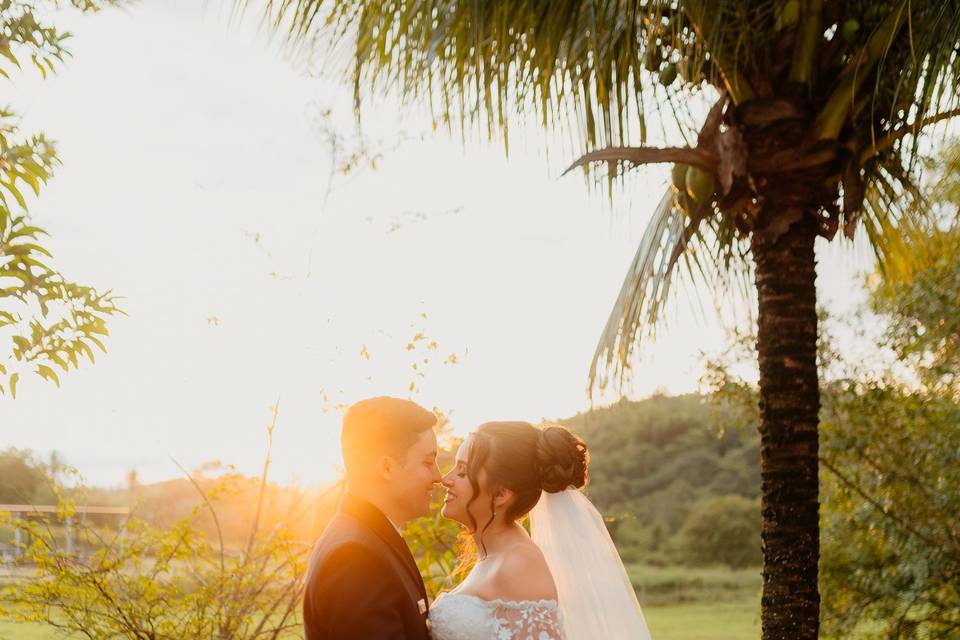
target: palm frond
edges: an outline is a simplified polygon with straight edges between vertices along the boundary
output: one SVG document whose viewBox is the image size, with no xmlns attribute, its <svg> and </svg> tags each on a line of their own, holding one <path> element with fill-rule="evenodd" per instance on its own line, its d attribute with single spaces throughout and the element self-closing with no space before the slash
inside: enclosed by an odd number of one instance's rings
<svg viewBox="0 0 960 640">
<path fill-rule="evenodd" d="M 748 40 L 726 47 L 725 33 L 738 25 L 745 30 L 760 20 L 756 11 L 744 13 L 736 0 L 713 2 L 701 25 L 694 25 L 685 10 L 666 2 L 639 0 L 493 0 L 478 2 L 439 0 L 338 1 L 334 0 L 264 0 L 267 23 L 293 41 L 316 46 L 316 35 L 321 32 L 329 43 L 350 42 L 352 50 L 352 74 L 359 104 L 362 87 L 396 89 L 406 100 L 428 100 L 440 120 L 476 126 L 506 139 L 512 118 L 533 116 L 546 127 L 566 128 L 571 118 L 582 130 L 577 149 L 627 145 L 646 142 L 645 92 L 657 86 L 672 94 L 657 80 L 667 66 L 686 68 L 692 80 L 681 85 L 694 92 L 703 80 L 720 82 L 719 51 L 729 49 L 730 69 L 725 76 L 736 76 L 754 54 Z M 695 33 L 697 28 L 719 42 L 713 56 Z M 684 110 L 686 102 L 679 99 L 670 109 Z M 253 0 L 235 0 L 244 8 Z M 766 0 L 767 14 L 774 0 Z"/>
<path fill-rule="evenodd" d="M 741 260 L 743 241 L 758 229 L 750 216 L 786 203 L 818 217 L 819 233 L 830 238 L 841 225 L 849 237 L 861 223 L 881 263 L 896 253 L 897 233 L 909 225 L 917 196 L 915 163 L 926 128 L 960 115 L 960 0 L 893 0 L 889 2 L 842 2 L 835 0 L 507 0 L 264 0 L 269 23 L 295 41 L 316 46 L 318 34 L 350 51 L 349 69 L 358 110 L 366 95 L 384 89 L 396 90 L 405 100 L 428 103 L 436 119 L 451 127 L 476 127 L 509 145 L 511 121 L 532 119 L 569 137 L 583 167 L 592 161 L 607 169 L 610 183 L 627 173 L 622 161 L 641 163 L 668 159 L 710 170 L 714 161 L 677 146 L 702 129 L 698 124 L 705 112 L 689 104 L 714 88 L 730 100 L 723 126 L 733 130 L 731 153 L 719 156 L 717 199 L 698 221 L 687 217 L 665 197 L 653 215 L 604 331 L 591 366 L 591 387 L 602 364 L 622 379 L 642 328 L 658 324 L 675 275 L 724 277 L 750 263 Z M 663 132 L 663 150 L 647 148 L 648 118 L 654 115 Z M 782 233 L 792 222 L 768 210 L 764 229 Z M 739 127 L 738 115 L 765 111 L 770 117 Z M 789 105 L 794 112 L 786 114 L 775 105 Z M 254 0 L 234 0 L 241 7 Z"/>
<path fill-rule="evenodd" d="M 738 245 L 732 225 L 716 215 L 712 205 L 704 204 L 686 213 L 678 204 L 674 187 L 667 187 L 645 230 L 596 348 L 590 367 L 588 391 L 592 394 L 595 388 L 604 389 L 613 381 L 621 387 L 627 380 L 634 353 L 644 334 L 652 338 L 663 323 L 665 309 L 674 288 L 675 279 L 685 280 L 691 287 L 701 284 L 707 290 L 719 296 L 735 288 L 745 294 L 750 288 L 750 266 L 735 253 Z"/>
</svg>

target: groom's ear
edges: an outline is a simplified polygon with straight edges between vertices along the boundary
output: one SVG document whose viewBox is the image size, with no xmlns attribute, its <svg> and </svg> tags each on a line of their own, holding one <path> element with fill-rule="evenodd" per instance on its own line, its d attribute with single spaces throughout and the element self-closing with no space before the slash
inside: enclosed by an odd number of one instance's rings
<svg viewBox="0 0 960 640">
<path fill-rule="evenodd" d="M 388 482 L 393 480 L 397 465 L 397 462 L 391 456 L 381 455 L 375 460 L 375 473 L 382 479 Z"/>
</svg>

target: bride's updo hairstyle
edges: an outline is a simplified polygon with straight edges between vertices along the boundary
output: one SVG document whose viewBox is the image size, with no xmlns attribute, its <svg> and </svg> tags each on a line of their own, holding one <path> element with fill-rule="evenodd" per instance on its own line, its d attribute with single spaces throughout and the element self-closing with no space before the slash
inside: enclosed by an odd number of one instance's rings
<svg viewBox="0 0 960 640">
<path fill-rule="evenodd" d="M 559 492 L 571 487 L 582 488 L 588 481 L 588 451 L 585 442 L 562 426 L 550 426 L 536 427 L 526 422 L 486 422 L 471 434 L 467 456 L 467 475 L 473 490 L 473 496 L 465 507 L 472 531 L 478 531 L 478 524 L 470 509 L 480 493 L 481 474 L 484 485 L 492 495 L 500 486 L 513 492 L 513 501 L 507 506 L 505 516 L 508 522 L 519 520 L 533 509 L 544 491 L 552 493 Z M 480 538 L 494 519 L 492 515 L 480 530 Z M 491 495 L 491 513 L 495 512 Z"/>
</svg>

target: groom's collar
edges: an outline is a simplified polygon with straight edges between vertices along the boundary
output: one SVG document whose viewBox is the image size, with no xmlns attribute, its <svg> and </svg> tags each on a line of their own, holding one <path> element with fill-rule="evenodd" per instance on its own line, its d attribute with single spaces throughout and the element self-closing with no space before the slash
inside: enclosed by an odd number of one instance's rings
<svg viewBox="0 0 960 640">
<path fill-rule="evenodd" d="M 368 524 L 376 530 L 381 529 L 384 524 L 387 525 L 400 536 L 400 529 L 389 518 L 383 511 L 368 500 L 348 491 L 343 496 L 340 505 L 340 510 L 350 514 Z"/>
</svg>

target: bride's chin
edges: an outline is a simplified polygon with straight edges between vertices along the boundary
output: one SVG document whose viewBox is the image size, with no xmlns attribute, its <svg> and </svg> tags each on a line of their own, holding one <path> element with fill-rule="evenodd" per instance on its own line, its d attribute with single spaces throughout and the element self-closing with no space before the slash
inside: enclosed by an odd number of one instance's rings
<svg viewBox="0 0 960 640">
<path fill-rule="evenodd" d="M 447 519 L 456 521 L 460 523 L 460 519 L 451 514 L 446 504 L 440 509 L 441 516 Z"/>
</svg>

